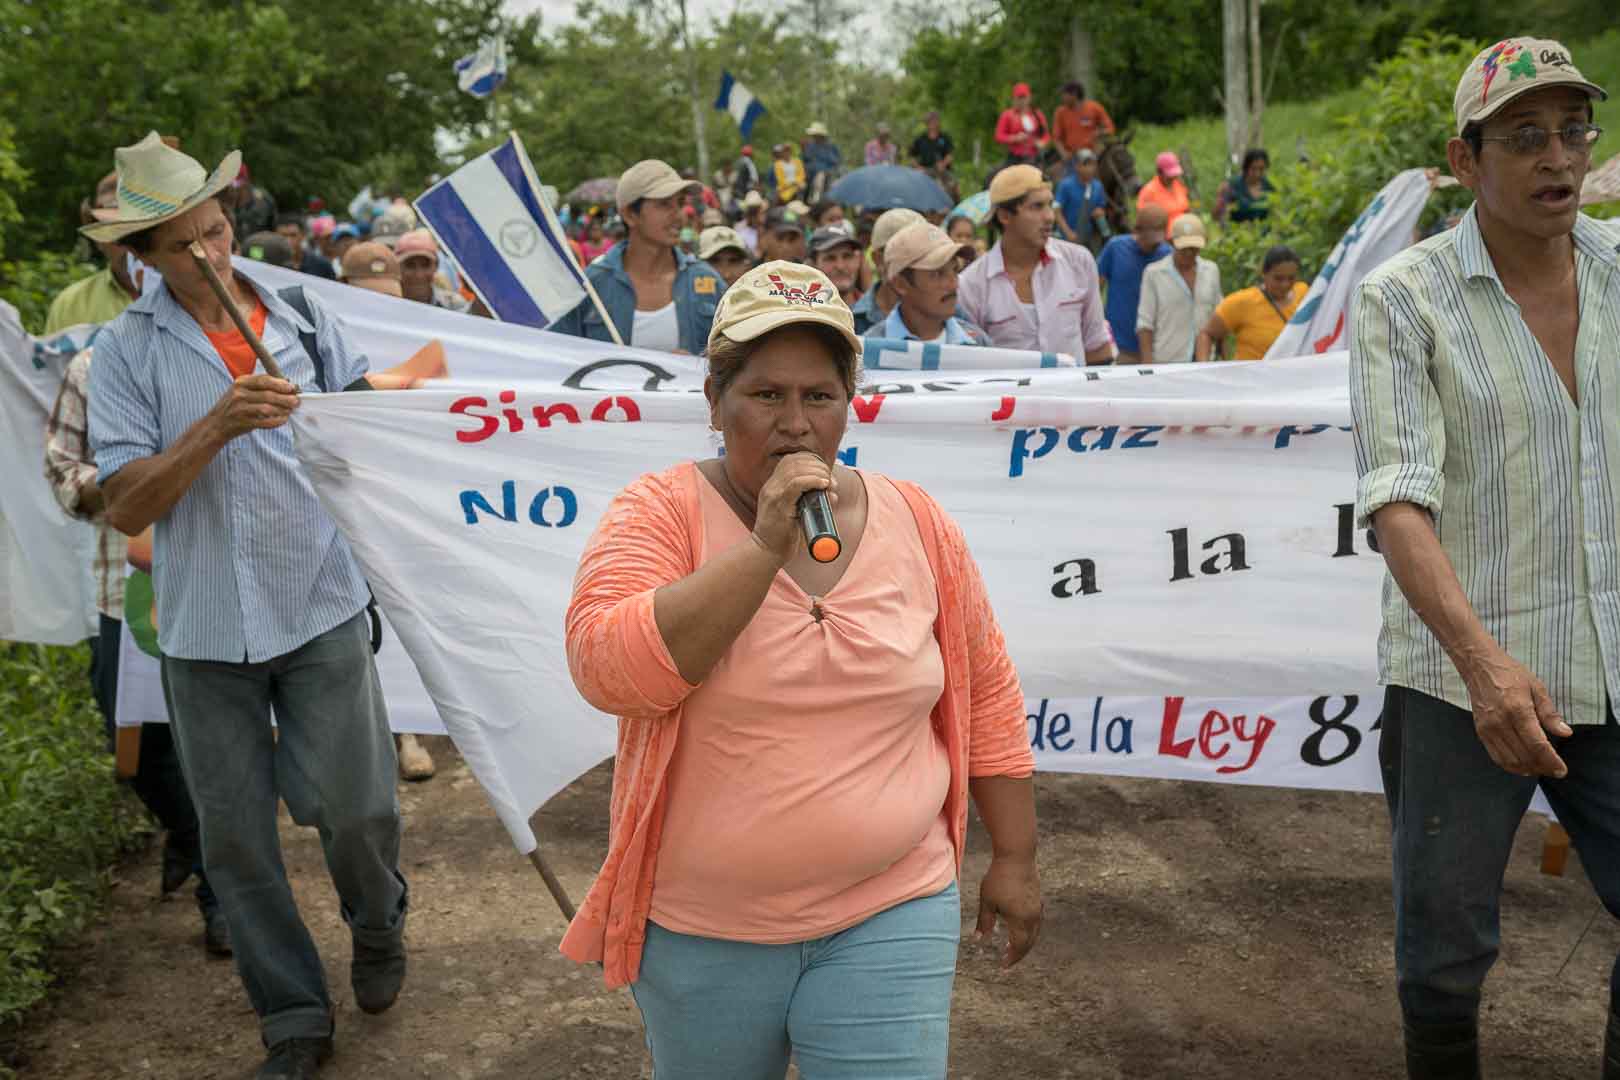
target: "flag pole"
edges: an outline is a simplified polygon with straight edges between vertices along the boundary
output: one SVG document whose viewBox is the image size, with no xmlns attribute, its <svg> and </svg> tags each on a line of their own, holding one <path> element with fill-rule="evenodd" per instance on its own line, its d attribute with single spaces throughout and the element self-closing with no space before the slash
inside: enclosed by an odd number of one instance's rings
<svg viewBox="0 0 1620 1080">
<path fill-rule="evenodd" d="M 563 241 L 562 245 L 570 261 L 578 270 L 581 284 L 604 322 L 614 344 L 622 348 L 626 345 L 590 279 L 585 267 L 580 263 L 578 254 L 550 205 L 542 197 L 539 201 L 546 226 Z M 542 188 L 520 136 L 515 132 L 510 132 L 509 136 L 513 141 L 518 151 L 518 157 L 526 176 L 536 193 L 540 192 Z"/>
<path fill-rule="evenodd" d="M 541 853 L 538 845 L 528 855 L 528 859 L 539 874 L 566 921 L 572 922 L 575 916 L 576 910 L 561 883 Z"/>
</svg>

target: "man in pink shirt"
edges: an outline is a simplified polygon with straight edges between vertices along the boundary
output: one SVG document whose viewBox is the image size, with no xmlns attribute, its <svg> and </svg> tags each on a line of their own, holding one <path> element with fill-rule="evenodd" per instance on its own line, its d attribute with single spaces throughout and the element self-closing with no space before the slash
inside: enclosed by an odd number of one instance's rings
<svg viewBox="0 0 1620 1080">
<path fill-rule="evenodd" d="M 1115 350 L 1104 316 L 1096 261 L 1085 247 L 1052 238 L 1055 216 L 1051 190 L 1039 168 L 1017 164 L 998 171 L 989 188 L 995 227 L 1001 234 L 993 249 L 962 271 L 958 287 L 958 303 L 971 322 L 983 329 L 996 347 L 1082 355 L 1088 365 L 1111 363 Z"/>
</svg>

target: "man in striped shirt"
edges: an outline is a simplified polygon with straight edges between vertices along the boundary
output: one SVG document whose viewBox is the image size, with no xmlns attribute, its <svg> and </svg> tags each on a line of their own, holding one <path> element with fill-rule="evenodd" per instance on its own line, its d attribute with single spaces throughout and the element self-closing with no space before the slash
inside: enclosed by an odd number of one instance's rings
<svg viewBox="0 0 1620 1080">
<path fill-rule="evenodd" d="M 260 1078 L 311 1077 L 332 1051 L 332 1007 L 320 958 L 294 902 L 281 857 L 276 816 L 278 798 L 300 824 L 317 827 L 353 942 L 351 981 L 360 1009 L 376 1013 L 391 1007 L 404 980 L 406 883 L 398 868 L 400 818 L 394 783 L 396 759 L 369 641 L 366 585 L 344 538 L 319 502 L 296 457 L 287 423 L 303 388 L 316 388 L 315 361 L 299 338 L 310 333 L 332 388 L 359 382 L 367 359 L 352 352 L 337 321 L 310 296 L 312 320 L 232 271 L 232 224 L 217 195 L 237 172 L 240 155 L 232 152 L 212 175 L 154 135 L 118 152 L 118 211 L 84 230 L 92 239 L 123 242 L 163 279 L 98 335 L 90 375 L 89 430 L 108 522 L 129 536 L 155 524 L 155 576 L 163 680 L 179 750 L 201 824 L 204 865 L 230 927 L 238 967 L 270 1051 Z M 255 353 L 188 252 L 198 244 L 286 378 L 255 374 Z"/>
<path fill-rule="evenodd" d="M 1477 199 L 1458 226 L 1386 262 L 1360 285 L 1355 296 L 1350 380 L 1359 473 L 1358 515 L 1373 524 L 1387 567 L 1378 662 L 1386 693 L 1379 750 L 1392 822 L 1398 984 L 1410 1077 L 1478 1077 L 1477 1023 L 1481 986 L 1498 952 L 1500 887 L 1518 823 L 1539 784 L 1572 838 L 1607 910 L 1620 917 L 1620 729 L 1613 712 L 1620 676 L 1620 235 L 1578 213 L 1579 194 L 1597 136 L 1592 103 L 1604 93 L 1581 76 L 1557 42 L 1510 38 L 1482 52 L 1464 72 L 1455 95 L 1456 136 L 1447 146 L 1451 170 Z M 1604 1079 L 1620 1080 L 1620 965 L 1613 968 Z"/>
</svg>

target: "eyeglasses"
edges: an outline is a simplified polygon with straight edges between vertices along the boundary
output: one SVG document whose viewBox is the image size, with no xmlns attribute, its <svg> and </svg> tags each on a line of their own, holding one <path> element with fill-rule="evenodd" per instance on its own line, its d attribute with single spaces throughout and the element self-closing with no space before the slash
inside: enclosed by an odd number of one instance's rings
<svg viewBox="0 0 1620 1080">
<path fill-rule="evenodd" d="M 1537 154 L 1545 150 L 1554 133 L 1538 126 L 1525 126 L 1507 136 L 1480 136 L 1480 142 L 1503 142 L 1512 154 L 1523 156 Z M 1556 132 L 1568 154 L 1584 156 L 1589 155 L 1594 144 L 1603 133 L 1603 128 L 1591 123 L 1577 123 L 1568 126 Z"/>
</svg>

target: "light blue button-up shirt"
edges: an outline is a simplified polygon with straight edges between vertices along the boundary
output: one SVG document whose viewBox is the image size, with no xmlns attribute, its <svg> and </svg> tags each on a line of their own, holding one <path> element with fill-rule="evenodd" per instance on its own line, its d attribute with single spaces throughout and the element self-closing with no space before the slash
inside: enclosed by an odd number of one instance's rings
<svg viewBox="0 0 1620 1080">
<path fill-rule="evenodd" d="M 969 346 L 984 346 L 990 344 L 983 331 L 959 314 L 947 319 L 944 326 L 943 337 L 938 344 Z M 886 319 L 871 326 L 862 336 L 892 340 L 921 340 L 906 324 L 901 314 L 901 305 L 897 304 Z"/>
<path fill-rule="evenodd" d="M 261 662 L 287 653 L 354 616 L 367 603 L 368 589 L 344 538 L 319 502 L 294 452 L 290 425 L 241 435 L 227 443 L 155 527 L 154 568 L 160 648 L 173 658 L 229 662 Z M 102 484 L 131 462 L 164 452 L 215 406 L 234 380 L 197 322 L 162 287 L 140 298 L 98 335 L 89 391 L 89 436 Z M 331 387 L 344 387 L 367 372 L 367 358 L 349 349 L 341 325 L 312 294 L 313 328 L 271 290 L 254 286 L 269 311 L 262 339 L 286 375 L 309 393 L 317 389 L 314 366 L 300 343 L 299 333 L 314 330 Z"/>
</svg>

